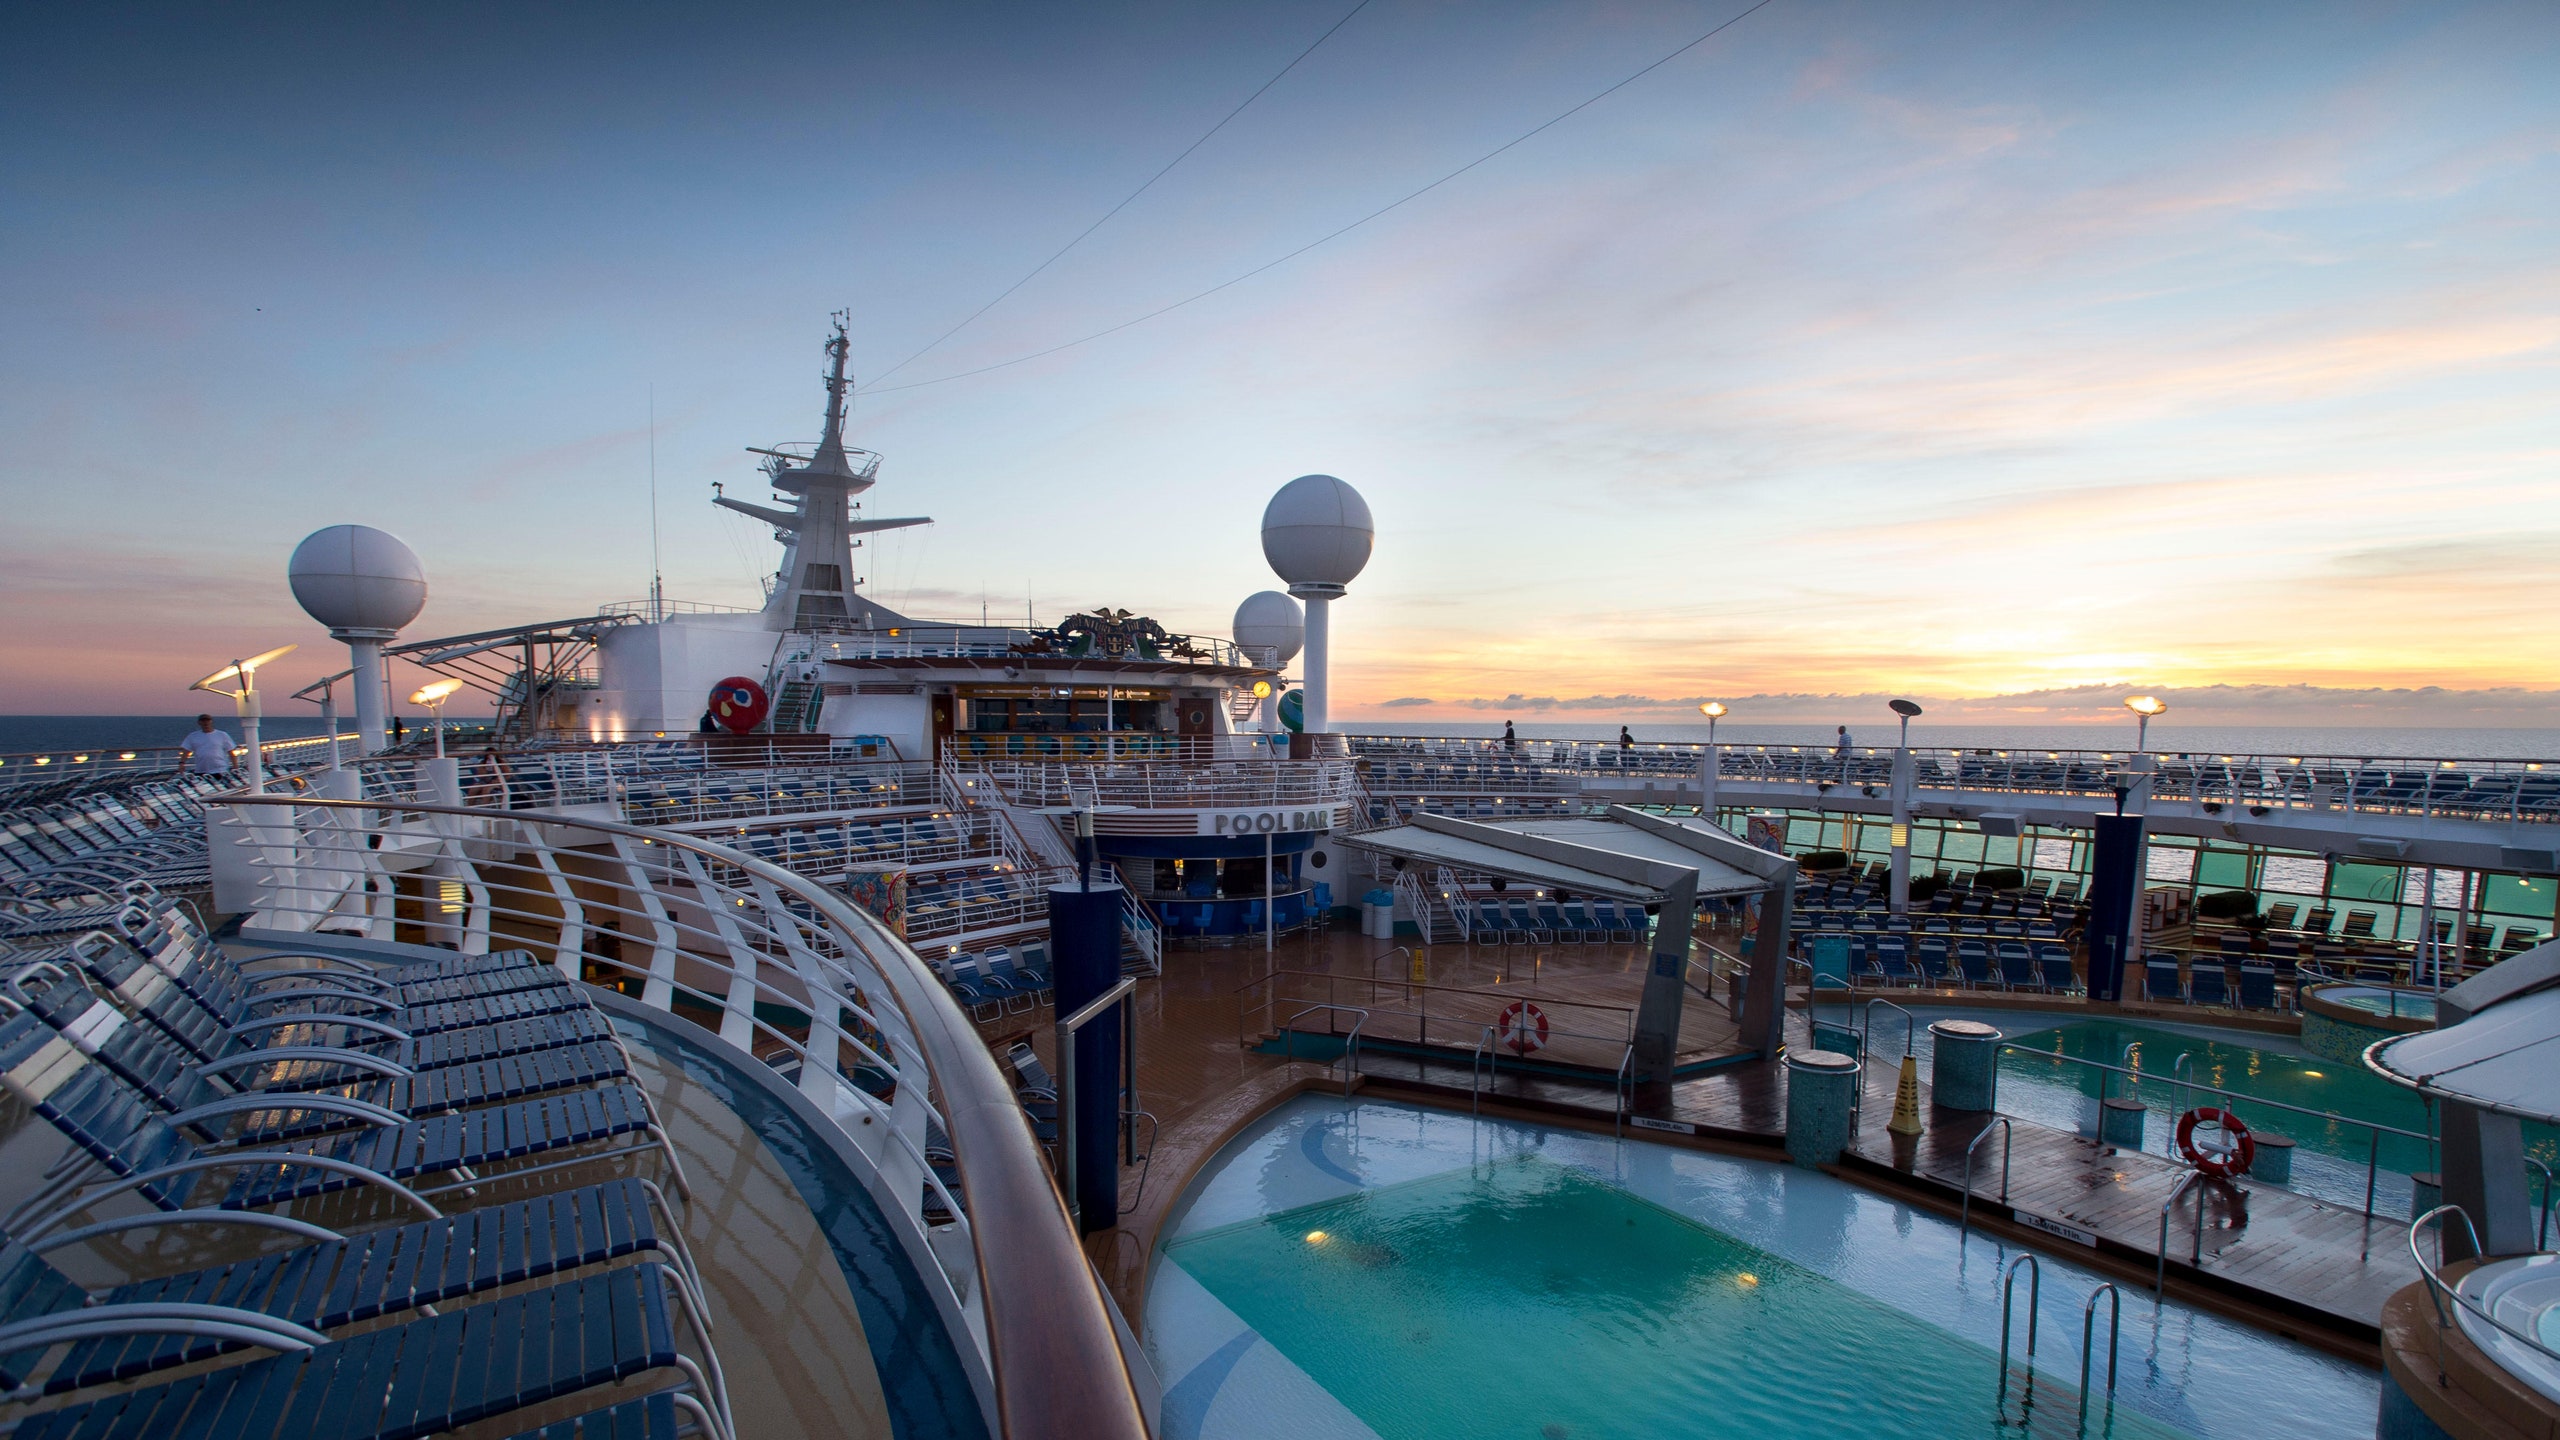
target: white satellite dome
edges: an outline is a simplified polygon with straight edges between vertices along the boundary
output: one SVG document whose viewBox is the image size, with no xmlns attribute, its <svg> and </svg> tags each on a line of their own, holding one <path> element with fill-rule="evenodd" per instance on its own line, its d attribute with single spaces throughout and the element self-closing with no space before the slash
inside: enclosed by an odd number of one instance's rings
<svg viewBox="0 0 2560 1440">
<path fill-rule="evenodd" d="M 415 553 L 400 539 L 374 528 L 353 524 L 327 527 L 306 537 L 292 554 L 288 568 L 291 591 L 306 613 L 334 632 L 370 632 L 386 637 L 410 622 L 421 611 L 428 594 L 423 567 Z"/>
<path fill-rule="evenodd" d="M 1275 653 L 1277 662 L 1284 665 L 1298 655 L 1304 642 L 1304 618 L 1298 602 L 1277 591 L 1262 591 L 1248 597 L 1237 609 L 1232 628 L 1233 639 L 1253 663 L 1261 663 L 1266 651 Z"/>
<path fill-rule="evenodd" d="M 1315 474 L 1298 477 L 1280 489 L 1267 506 L 1262 525 L 1262 541 L 1266 558 L 1278 576 L 1291 585 L 1340 588 L 1357 576 L 1370 558 L 1375 531 L 1370 511 L 1357 491 L 1337 477 Z"/>
</svg>

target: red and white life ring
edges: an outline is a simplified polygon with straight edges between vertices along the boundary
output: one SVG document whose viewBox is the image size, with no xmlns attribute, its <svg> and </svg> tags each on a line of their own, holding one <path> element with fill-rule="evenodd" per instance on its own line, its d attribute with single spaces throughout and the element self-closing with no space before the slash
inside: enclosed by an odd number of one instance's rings
<svg viewBox="0 0 2560 1440">
<path fill-rule="evenodd" d="M 1548 1018 L 1538 1006 L 1525 1000 L 1513 1002 L 1500 1012 L 1496 1028 L 1499 1042 L 1523 1056 L 1544 1047 L 1548 1041 L 1550 1030 Z"/>
<path fill-rule="evenodd" d="M 2202 1106 L 2187 1111 L 2176 1124 L 2175 1147 L 2180 1156 L 2202 1173 L 2226 1179 L 2248 1172 L 2254 1159 L 2255 1142 L 2248 1128 L 2236 1115 L 2218 1107 Z M 2216 1127 L 2217 1137 L 2200 1142 L 2195 1134 L 2202 1123 Z"/>
</svg>

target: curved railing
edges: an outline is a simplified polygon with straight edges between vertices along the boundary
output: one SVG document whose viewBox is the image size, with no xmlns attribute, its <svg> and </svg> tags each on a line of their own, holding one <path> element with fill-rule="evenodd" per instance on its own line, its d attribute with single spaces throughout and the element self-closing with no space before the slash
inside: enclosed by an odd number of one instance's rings
<svg viewBox="0 0 2560 1440">
<path fill-rule="evenodd" d="M 2516 1329 L 2461 1292 L 2459 1281 L 2447 1282 L 2438 1265 L 2431 1265 L 2420 1244 L 2419 1233 L 2431 1224 L 2437 1225 L 2439 1255 L 2444 1244 L 2442 1229 L 2447 1214 L 2462 1220 L 2472 1256 L 2481 1255 L 2478 1231 L 2461 1205 L 2448 1203 L 2437 1206 L 2412 1220 L 2407 1237 L 2409 1253 L 2420 1273 L 2435 1313 L 2439 1332 L 2439 1370 L 2442 1374 L 2441 1332 L 2456 1325 L 2455 1311 L 2484 1323 L 2507 1340 L 2524 1347 L 2525 1353 L 2560 1368 L 2560 1353 L 2534 1335 Z M 2492 1348 L 2482 1344 L 2484 1354 Z M 2455 1310 L 2446 1309 L 2449 1300 Z"/>
<path fill-rule="evenodd" d="M 529 946 L 573 975 L 634 985 L 641 1005 L 693 1018 L 735 1049 L 786 1074 L 872 1168 L 863 1178 L 891 1219 L 961 1346 L 981 1358 L 994 1401 L 993 1429 L 1002 1436 L 1143 1436 L 1138 1403 L 1099 1283 L 1080 1249 L 1014 1093 L 972 1025 L 922 959 L 877 919 L 824 887 L 760 859 L 692 836 L 613 822 L 497 809 L 238 796 L 216 830 L 216 848 L 234 851 L 233 876 L 253 893 L 226 898 L 258 933 L 332 931 L 450 946 L 465 953 Z"/>
</svg>

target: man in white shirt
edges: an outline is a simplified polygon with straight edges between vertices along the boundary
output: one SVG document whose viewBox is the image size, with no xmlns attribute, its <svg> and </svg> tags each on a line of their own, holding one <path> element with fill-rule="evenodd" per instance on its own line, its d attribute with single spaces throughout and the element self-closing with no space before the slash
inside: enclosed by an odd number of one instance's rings
<svg viewBox="0 0 2560 1440">
<path fill-rule="evenodd" d="M 228 774 L 232 768 L 232 753 L 236 744 L 229 734 L 216 728 L 209 713 L 197 716 L 197 729 L 187 734 L 179 744 L 186 757 L 180 769 L 188 773 L 211 774 Z"/>
</svg>

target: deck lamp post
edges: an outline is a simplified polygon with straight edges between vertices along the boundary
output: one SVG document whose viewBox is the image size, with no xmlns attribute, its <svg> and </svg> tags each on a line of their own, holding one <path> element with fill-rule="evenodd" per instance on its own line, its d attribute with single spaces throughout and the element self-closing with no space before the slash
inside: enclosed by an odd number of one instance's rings
<svg viewBox="0 0 2560 1440">
<path fill-rule="evenodd" d="M 2137 752 L 2147 751 L 2147 726 L 2150 719 L 2166 712 L 2169 707 L 2156 697 L 2148 695 L 2137 695 L 2126 698 L 2123 702 L 2124 707 L 2137 715 Z"/>
<path fill-rule="evenodd" d="M 441 713 L 442 705 L 462 687 L 463 681 L 453 678 L 445 678 L 431 682 L 414 692 L 409 698 L 410 703 L 427 707 L 433 716 L 436 758 L 443 759 L 446 755 L 444 726 Z"/>
<path fill-rule="evenodd" d="M 1709 733 L 1702 761 L 1700 817 L 1711 825 L 1716 824 L 1720 813 L 1718 794 L 1721 766 L 1720 752 L 1716 739 L 1716 722 L 1730 711 L 1721 701 L 1711 701 L 1700 704 L 1699 710 L 1708 720 Z"/>
<path fill-rule="evenodd" d="M 255 685 L 256 670 L 299 648 L 289 644 L 244 660 L 237 660 L 188 687 L 234 699 L 246 754 L 247 789 L 250 794 L 262 794 L 265 776 L 260 731 L 261 699 Z"/>
<path fill-rule="evenodd" d="M 1891 773 L 1890 793 L 1891 803 L 1889 906 L 1893 915 L 1907 915 L 1909 899 L 1911 798 L 1915 779 L 1914 766 L 1908 742 L 1909 721 L 1923 713 L 1921 705 L 1899 697 L 1889 702 L 1889 708 L 1899 717 L 1900 733 Z"/>
</svg>

